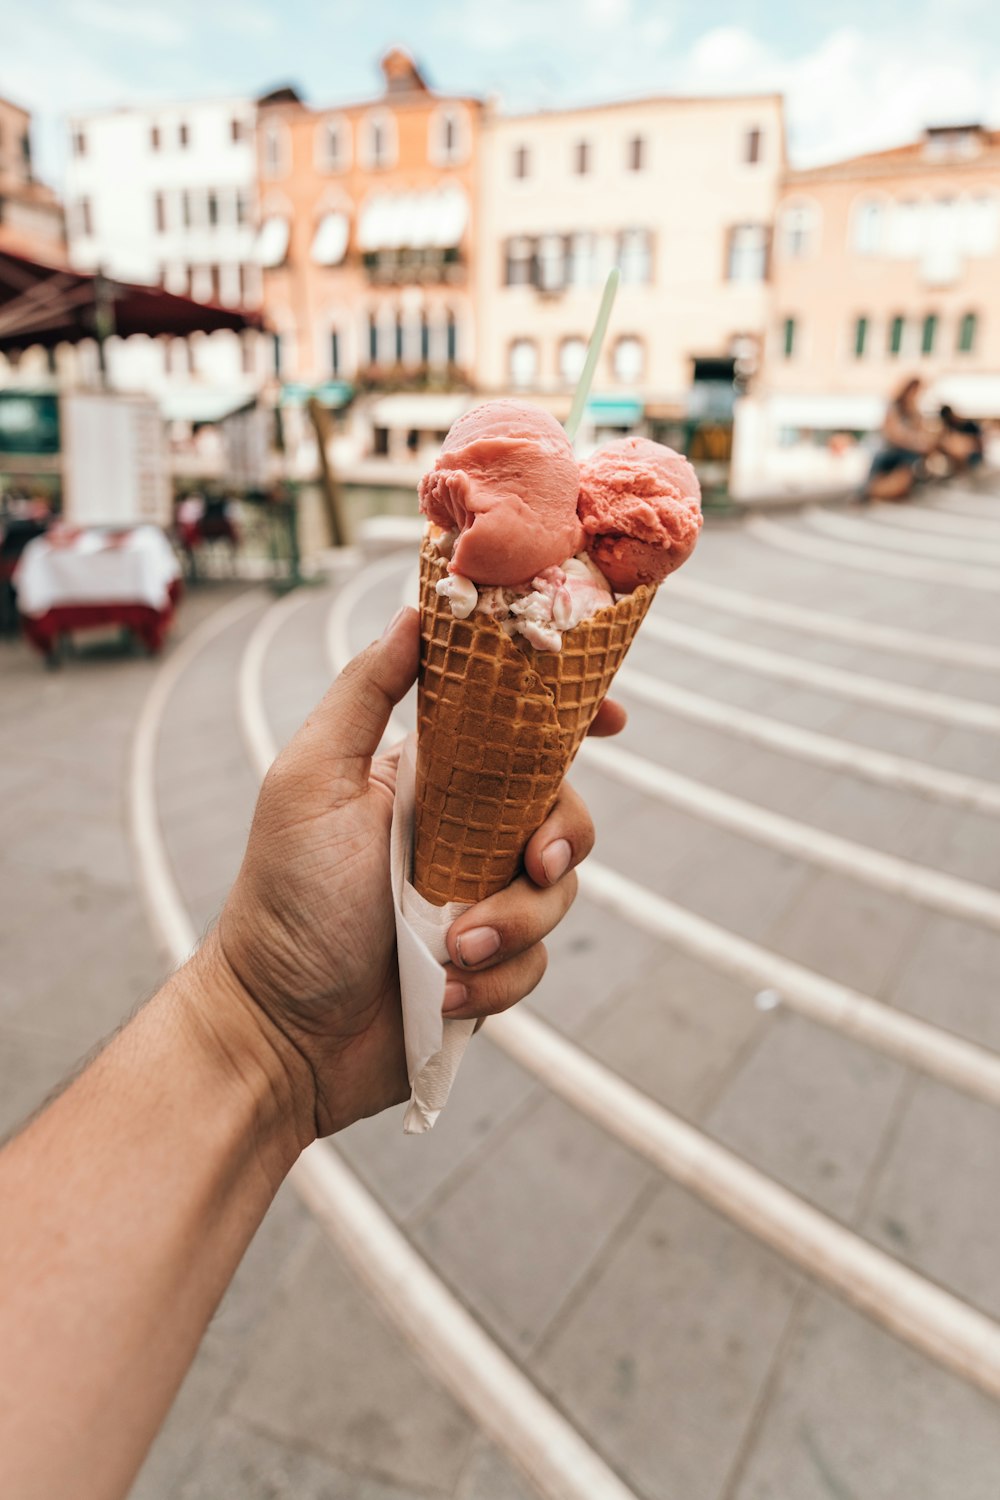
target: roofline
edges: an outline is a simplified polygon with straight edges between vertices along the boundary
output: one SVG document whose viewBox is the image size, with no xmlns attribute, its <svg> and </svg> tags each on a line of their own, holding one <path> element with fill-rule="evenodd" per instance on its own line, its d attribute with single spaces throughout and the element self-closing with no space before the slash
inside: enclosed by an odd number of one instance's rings
<svg viewBox="0 0 1000 1500">
<path fill-rule="evenodd" d="M 530 111 L 506 113 L 499 112 L 493 117 L 499 122 L 540 119 L 558 116 L 654 105 L 686 106 L 727 103 L 776 103 L 783 114 L 784 96 L 780 91 L 719 94 L 710 93 L 695 95 L 655 94 L 574 105 L 562 105 Z"/>
<path fill-rule="evenodd" d="M 147 104 L 122 104 L 69 113 L 63 117 L 70 126 L 99 119 L 130 115 L 147 115 L 156 111 L 195 107 L 206 105 L 224 106 L 245 105 L 255 107 L 254 96 L 235 94 L 231 95 L 186 97 L 151 101 Z"/>
<path fill-rule="evenodd" d="M 20 104 L 18 101 L 5 94 L 0 96 L 0 104 L 4 104 L 26 116 L 30 121 L 33 117 L 33 113 L 32 109 L 25 105 Z"/>
<path fill-rule="evenodd" d="M 797 168 L 789 167 L 785 174 L 785 179 L 818 180 L 827 177 L 834 179 L 855 174 L 864 175 L 866 171 L 901 169 L 911 164 L 923 170 L 941 169 L 950 172 L 957 170 L 972 170 L 981 166 L 984 156 L 988 158 L 1000 149 L 1000 131 L 978 126 L 985 138 L 985 149 L 979 156 L 935 158 L 917 154 L 926 146 L 926 136 L 877 151 L 863 153 L 810 167 Z"/>
<path fill-rule="evenodd" d="M 360 100 L 314 105 L 305 101 L 277 103 L 263 106 L 263 111 L 277 115 L 282 113 L 318 116 L 379 108 L 392 108 L 409 103 L 464 104 L 481 109 L 486 108 L 486 101 L 477 96 L 443 93 L 428 88 L 424 90 L 414 90 L 410 93 L 385 93 Z"/>
</svg>

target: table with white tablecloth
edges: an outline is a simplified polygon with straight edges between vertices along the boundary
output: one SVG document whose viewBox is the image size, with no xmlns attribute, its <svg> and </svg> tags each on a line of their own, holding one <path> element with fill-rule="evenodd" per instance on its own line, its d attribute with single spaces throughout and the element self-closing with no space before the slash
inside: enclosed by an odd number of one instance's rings
<svg viewBox="0 0 1000 1500">
<path fill-rule="evenodd" d="M 60 634 L 113 624 L 133 631 L 153 653 L 160 649 L 181 593 L 180 566 L 166 535 L 156 526 L 142 525 L 124 529 L 55 529 L 27 545 L 14 575 L 18 609 L 26 636 L 45 654 L 52 654 Z"/>
</svg>

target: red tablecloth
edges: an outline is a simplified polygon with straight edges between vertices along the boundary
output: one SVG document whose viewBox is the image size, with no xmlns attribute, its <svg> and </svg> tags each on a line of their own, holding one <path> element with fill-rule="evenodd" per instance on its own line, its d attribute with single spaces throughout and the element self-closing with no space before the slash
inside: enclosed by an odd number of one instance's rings
<svg viewBox="0 0 1000 1500">
<path fill-rule="evenodd" d="M 147 605 L 117 601 L 101 604 L 68 604 L 53 607 L 40 616 L 21 616 L 21 623 L 26 638 L 46 655 L 52 654 L 59 635 L 74 631 L 112 625 L 132 630 L 154 655 L 161 650 L 182 594 L 182 583 L 178 578 L 169 586 L 167 603 L 160 610 Z"/>
</svg>

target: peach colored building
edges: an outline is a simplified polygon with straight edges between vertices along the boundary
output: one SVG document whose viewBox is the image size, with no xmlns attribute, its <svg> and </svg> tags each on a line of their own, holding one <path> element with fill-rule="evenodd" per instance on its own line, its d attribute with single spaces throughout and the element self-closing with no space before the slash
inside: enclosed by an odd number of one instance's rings
<svg viewBox="0 0 1000 1500">
<path fill-rule="evenodd" d="M 928 381 L 927 404 L 948 400 L 968 415 L 1000 418 L 1000 317 L 996 273 L 1000 236 L 1000 133 L 973 125 L 929 129 L 918 143 L 784 175 L 775 223 L 772 308 L 762 369 L 738 422 L 737 459 L 744 487 L 852 483 L 865 471 L 868 454 L 829 440 L 834 434 L 870 432 L 879 427 L 888 395 L 910 374 Z"/>
<path fill-rule="evenodd" d="M 644 425 L 650 430 L 731 402 L 733 376 L 753 369 L 768 316 L 770 233 L 785 154 L 782 102 L 777 94 L 726 98 L 655 98 L 510 117 L 490 117 L 483 128 L 477 381 L 488 392 L 526 391 L 562 413 L 578 376 L 604 278 L 611 264 L 621 266 L 622 284 L 595 384 L 591 428 Z"/>
<path fill-rule="evenodd" d="M 29 111 L 7 100 L 0 98 L 0 248 L 48 263 L 62 263 L 65 258 L 65 227 L 62 207 L 54 192 L 34 178 L 32 161 Z"/>
<path fill-rule="evenodd" d="M 269 324 L 275 332 L 275 369 L 281 382 L 319 383 L 334 378 L 373 388 L 444 388 L 462 383 L 473 366 L 475 332 L 472 275 L 476 238 L 476 180 L 482 104 L 474 98 L 438 95 L 430 90 L 411 57 L 395 48 L 381 60 L 385 86 L 381 96 L 365 102 L 312 109 L 287 89 L 262 99 L 258 106 L 259 230 L 256 253 L 263 270 L 263 303 Z"/>
</svg>

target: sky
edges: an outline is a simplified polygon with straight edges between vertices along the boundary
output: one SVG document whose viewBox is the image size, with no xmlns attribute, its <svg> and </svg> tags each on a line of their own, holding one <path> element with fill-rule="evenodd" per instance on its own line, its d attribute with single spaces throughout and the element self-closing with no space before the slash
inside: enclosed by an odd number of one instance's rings
<svg viewBox="0 0 1000 1500">
<path fill-rule="evenodd" d="M 226 94 L 255 94 L 291 81 L 316 105 L 362 99 L 380 91 L 377 58 L 393 43 L 408 47 L 438 90 L 498 97 L 502 107 L 514 111 L 652 93 L 713 93 L 782 90 L 786 97 L 790 160 L 804 166 L 913 139 L 925 125 L 975 120 L 1000 126 L 1000 7 L 992 0 L 742 0 L 696 6 L 673 0 L 207 0 L 33 0 L 29 5 L 9 0 L 1 10 L 0 91 L 36 113 L 35 146 L 40 174 L 59 185 L 65 156 L 65 115 L 115 105 Z"/>
</svg>

